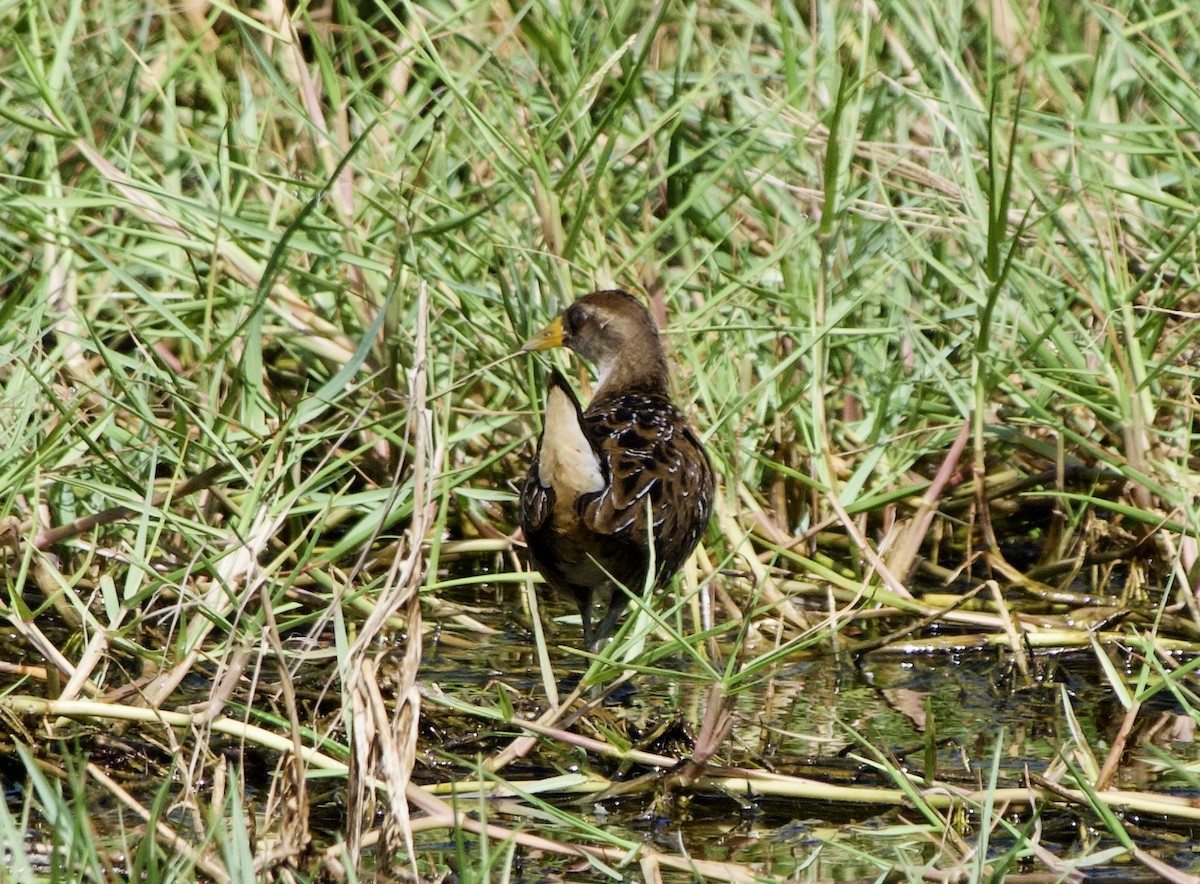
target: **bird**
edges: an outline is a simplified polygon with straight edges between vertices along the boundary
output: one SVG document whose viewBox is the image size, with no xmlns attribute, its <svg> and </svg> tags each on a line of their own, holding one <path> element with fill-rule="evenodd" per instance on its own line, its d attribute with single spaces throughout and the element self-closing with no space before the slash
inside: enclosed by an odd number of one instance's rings
<svg viewBox="0 0 1200 884">
<path fill-rule="evenodd" d="M 612 634 L 625 610 L 629 591 L 640 593 L 650 581 L 656 590 L 666 585 L 695 549 L 711 517 L 715 488 L 714 471 L 699 435 L 670 397 L 668 364 L 659 332 L 647 308 L 629 292 L 605 289 L 581 297 L 520 348 L 525 353 L 566 346 L 595 367 L 598 381 L 593 397 L 585 410 L 562 373 L 555 369 L 549 374 L 542 434 L 521 491 L 521 523 L 532 562 L 552 589 L 573 595 L 580 609 L 585 649 L 598 654 Z"/>
</svg>

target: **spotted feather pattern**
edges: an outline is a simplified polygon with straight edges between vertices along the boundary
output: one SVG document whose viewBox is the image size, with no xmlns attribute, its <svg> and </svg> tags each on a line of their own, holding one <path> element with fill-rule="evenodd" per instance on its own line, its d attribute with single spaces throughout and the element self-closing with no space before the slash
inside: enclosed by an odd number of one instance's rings
<svg viewBox="0 0 1200 884">
<path fill-rule="evenodd" d="M 648 557 L 652 523 L 656 559 L 656 583 L 663 584 L 679 569 L 695 547 L 711 515 L 714 482 L 711 466 L 696 435 L 682 414 L 667 400 L 630 392 L 591 405 L 583 414 L 583 428 L 598 454 L 609 481 L 604 490 L 578 498 L 576 505 L 582 523 L 597 533 L 626 538 Z"/>
<path fill-rule="evenodd" d="M 535 563 L 551 586 L 574 593 L 584 613 L 585 639 L 592 640 L 590 623 L 603 617 L 599 639 L 625 607 L 626 595 L 614 586 L 609 575 L 634 592 L 644 586 L 650 567 L 650 538 L 653 534 L 655 566 L 654 585 L 663 586 L 685 562 L 707 526 L 713 505 L 714 481 L 711 465 L 697 436 L 680 411 L 663 397 L 628 392 L 593 402 L 586 411 L 581 410 L 564 379 L 555 371 L 549 383 L 566 389 L 576 403 L 581 429 L 597 454 L 606 481 L 603 489 L 565 500 L 538 479 L 538 460 L 533 461 L 522 494 L 522 524 Z"/>
</svg>

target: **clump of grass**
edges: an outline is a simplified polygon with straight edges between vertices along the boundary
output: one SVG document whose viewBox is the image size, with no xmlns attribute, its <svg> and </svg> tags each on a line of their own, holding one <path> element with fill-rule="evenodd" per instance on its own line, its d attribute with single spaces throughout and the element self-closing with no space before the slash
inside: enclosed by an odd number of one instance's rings
<svg viewBox="0 0 1200 884">
<path fill-rule="evenodd" d="M 1004 647 L 1024 686 L 1036 685 L 1040 648 L 1085 648 L 1126 718 L 1113 746 L 1127 748 L 1151 698 L 1170 693 L 1184 717 L 1195 719 L 1189 654 L 1196 650 L 1195 362 L 1197 34 L 1186 7 L 949 8 L 921 1 L 853 8 L 613 2 L 591 7 L 343 4 L 249 13 L 222 6 L 160 11 L 109 1 L 0 7 L 0 532 L 6 547 L 4 709 L 16 747 L 42 747 L 9 772 L 27 786 L 0 818 L 10 833 L 34 816 L 48 822 L 47 844 L 81 874 L 203 875 L 361 873 L 393 864 L 423 875 L 445 860 L 421 834 L 453 829 L 459 865 L 493 877 L 522 851 L 547 851 L 600 867 L 632 863 L 738 881 L 764 871 L 754 858 L 679 855 L 603 829 L 573 804 L 534 797 L 619 788 L 671 810 L 698 796 L 773 793 L 919 809 L 911 835 L 928 865 L 977 877 L 1020 861 L 1065 873 L 1028 827 L 1012 827 L 998 809 L 1020 804 L 1030 821 L 1065 803 L 1107 827 L 1121 850 L 1162 871 L 1106 807 L 1191 819 L 1181 803 L 1116 788 L 1125 755 L 1082 727 L 1062 737 L 1063 764 L 1041 779 L 968 788 L 870 756 L 890 781 L 875 792 L 756 771 L 748 723 L 787 690 L 779 675 L 797 660 Z M 610 284 L 643 292 L 666 325 L 679 395 L 701 428 L 723 482 L 716 519 L 671 602 L 659 597 L 592 671 L 592 683 L 668 684 L 693 739 L 668 751 L 555 679 L 578 663 L 539 632 L 538 687 L 441 691 L 421 666 L 423 641 L 474 647 L 499 630 L 531 628 L 511 504 L 539 412 L 543 367 L 512 349 L 565 302 Z M 58 737 L 89 734 L 80 721 L 138 747 L 153 773 L 135 804 L 159 800 L 140 839 L 68 812 L 38 765 L 75 756 Z M 442 722 L 480 739 L 482 762 L 434 738 Z M 324 829 L 314 822 L 331 789 L 345 819 Z M 1156 749 L 1171 777 L 1191 777 L 1185 757 Z M 1005 853 L 989 868 L 987 833 L 1004 828 Z M 909 854 L 910 842 L 868 857 L 880 869 Z M 215 789 L 231 756 L 248 784 Z M 464 813 L 467 787 L 491 796 L 476 817 Z M 181 867 L 165 860 L 181 837 L 197 850 Z M 117 855 L 138 857 L 124 870 L 96 864 Z M 973 819 L 954 839 L 952 809 Z M 413 782 L 457 793 L 452 804 Z"/>
</svg>

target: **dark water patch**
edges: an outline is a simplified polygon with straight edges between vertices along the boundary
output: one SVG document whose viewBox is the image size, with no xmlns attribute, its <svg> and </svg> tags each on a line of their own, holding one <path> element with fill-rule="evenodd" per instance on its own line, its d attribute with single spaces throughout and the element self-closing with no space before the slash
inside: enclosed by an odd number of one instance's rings
<svg viewBox="0 0 1200 884">
<path fill-rule="evenodd" d="M 927 778 L 968 791 L 983 791 L 994 777 L 1000 788 L 1022 789 L 1048 773 L 1078 737 L 1102 760 L 1125 713 L 1093 649 L 1032 650 L 1024 670 L 1008 650 L 978 641 L 979 627 L 939 622 L 924 627 L 921 636 L 962 637 L 961 648 L 944 642 L 945 653 L 870 652 L 856 656 L 817 647 L 783 661 L 742 687 L 732 699 L 733 727 L 713 763 L 773 771 L 836 785 L 895 789 L 898 777 Z M 721 792 L 697 787 L 684 800 L 651 780 L 638 792 L 612 797 L 563 795 L 554 800 L 608 831 L 706 859 L 729 859 L 773 875 L 805 875 L 814 879 L 878 875 L 880 855 L 907 868 L 942 859 L 941 846 L 913 833 L 922 820 L 913 808 Z M 619 703 L 608 706 L 603 731 L 613 730 L 634 745 L 681 758 L 690 755 L 703 712 L 706 681 L 682 654 L 658 664 L 677 673 L 636 675 Z M 500 631 L 466 654 L 446 644 L 428 660 L 443 685 L 477 689 L 487 680 L 464 673 L 479 654 L 489 660 L 488 680 L 502 680 L 532 715 L 541 710 L 544 696 L 519 602 L 505 592 L 495 606 Z M 1043 803 L 1037 820 L 1040 842 L 1053 855 L 1069 861 L 1115 845 L 1087 809 Z M 1177 795 L 1193 793 L 1186 775 L 1137 761 L 1145 753 L 1134 739 L 1113 785 Z M 1197 868 L 1196 857 L 1154 831 L 1187 837 L 1191 823 L 1146 822 L 1147 838 L 1138 842 L 1179 868 Z M 987 861 L 1004 864 L 1008 873 L 1045 871 L 1045 866 L 1026 856 L 1008 857 L 1021 842 L 993 826 Z M 590 756 L 572 761 L 625 781 L 654 775 L 649 769 Z M 905 625 L 903 616 L 851 623 L 842 634 L 853 639 L 886 634 Z M 1149 699 L 1142 712 L 1151 719 L 1187 714 L 1166 690 Z M 1164 741 L 1160 730 L 1156 745 L 1178 766 L 1197 757 L 1191 738 Z M 1105 645 L 1117 671 L 1137 675 L 1141 658 L 1125 647 Z M 584 668 L 577 657 L 551 650 L 561 686 Z M 964 845 L 976 844 L 973 828 L 987 824 L 967 810 L 962 817 Z M 1025 832 L 1033 817 L 1019 805 L 1006 815 L 1014 831 Z M 554 641 L 579 642 L 570 625 L 549 625 Z M 1103 868 L 1128 876 L 1143 871 L 1111 858 Z M 1127 811 L 1119 814 L 1127 825 L 1138 826 L 1140 817 Z M 1063 601 L 1022 599 L 1031 609 Z M 543 603 L 549 615 L 561 612 L 552 598 Z M 662 739 L 639 743 L 657 730 Z M 1089 867 L 1089 881 L 1102 873 Z"/>
<path fill-rule="evenodd" d="M 1009 650 L 978 642 L 978 627 L 939 623 L 922 628 L 918 637 L 949 638 L 942 653 L 846 652 L 855 642 L 903 628 L 906 615 L 854 620 L 842 630 L 840 646 L 828 641 L 806 648 L 731 684 L 731 729 L 712 757 L 711 779 L 681 789 L 672 772 L 643 761 L 608 757 L 555 738 L 537 738 L 530 753 L 508 765 L 501 774 L 510 781 L 533 783 L 580 772 L 610 781 L 610 792 L 582 794 L 565 788 L 537 795 L 550 810 L 516 799 L 460 798 L 474 817 L 572 842 L 591 840 L 554 814 L 665 852 L 748 865 L 761 874 L 821 879 L 879 876 L 881 858 L 899 868 L 946 862 L 944 848 L 914 806 L 763 794 L 713 785 L 721 767 L 771 772 L 836 787 L 895 789 L 903 778 L 971 792 L 984 790 L 993 777 L 1001 788 L 1024 789 L 1078 749 L 1078 738 L 1101 763 L 1126 714 L 1110 682 L 1113 670 L 1132 680 L 1143 670 L 1141 654 L 1112 641 L 1103 646 L 1111 669 L 1102 667 L 1093 648 L 1030 651 L 1023 670 Z M 484 762 L 527 733 L 518 721 L 536 719 L 550 708 L 524 595 L 513 583 L 454 588 L 429 606 L 420 681 L 424 697 L 413 780 L 424 785 L 473 782 Z M 711 681 L 703 666 L 681 650 L 654 661 L 654 672 L 638 673 L 567 729 L 577 735 L 684 760 L 696 753 Z M 1196 800 L 1200 778 L 1184 766 L 1200 760 L 1179 694 L 1165 689 L 1146 699 L 1114 785 Z M 159 728 L 133 729 L 102 721 L 75 726 L 72 744 L 149 804 L 164 781 L 174 801 L 185 785 L 172 767 L 179 759 Z M 335 635 L 288 634 L 285 647 L 302 723 L 345 741 Z M 281 731 L 286 717 L 280 660 L 258 653 L 224 709 L 228 715 Z M 1043 803 L 1037 818 L 1039 845 L 1065 861 L 1115 845 L 1086 807 Z M 556 690 L 565 697 L 587 670 L 572 602 L 543 595 L 540 600 Z M 1120 810 L 1118 816 L 1140 845 L 1180 869 L 1198 869 L 1193 824 L 1173 817 Z M 280 756 L 232 737 L 213 735 L 211 749 L 244 772 L 247 813 L 262 814 Z M 338 842 L 352 813 L 341 776 L 309 780 L 310 826 L 320 847 Z M 512 854 L 514 880 L 610 880 L 581 861 L 519 848 Z M 479 857 L 478 841 L 437 831 L 418 836 L 419 849 L 429 867 L 452 870 Z M 207 703 L 223 666 L 199 662 L 171 701 L 177 707 Z M 401 643 L 397 635 L 377 660 L 385 704 L 394 701 Z M 992 824 L 987 859 L 1000 864 L 1021 841 Z M 988 822 L 961 808 L 952 823 L 968 847 Z M 1115 857 L 1086 872 L 1090 881 L 1141 872 Z M 126 825 L 120 809 L 110 802 L 95 802 L 97 827 Z M 1021 833 L 1034 821 L 1027 808 L 1000 808 L 1001 819 Z M 712 658 L 718 671 L 738 651 L 733 640 L 722 637 Z M 11 758 L 0 766 L 6 784 L 25 779 Z M 1007 872 L 1040 872 L 1046 867 L 1022 856 Z M 17 660 L 39 663 L 19 638 L 10 637 Z M 26 793 L 18 787 L 7 794 L 9 809 L 20 808 Z M 662 650 L 666 640 L 648 639 L 647 654 Z M 692 880 L 687 874 L 664 871 L 664 881 Z M 473 629 L 456 612 L 467 613 L 486 630 Z"/>
</svg>

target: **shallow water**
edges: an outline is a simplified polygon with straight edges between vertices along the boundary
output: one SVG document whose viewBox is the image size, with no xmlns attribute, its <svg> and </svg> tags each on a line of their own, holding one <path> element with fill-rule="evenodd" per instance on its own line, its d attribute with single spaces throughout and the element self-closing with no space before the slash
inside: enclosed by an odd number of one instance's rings
<svg viewBox="0 0 1200 884">
<path fill-rule="evenodd" d="M 731 702 L 733 725 L 712 762 L 857 787 L 896 788 L 888 767 L 967 789 L 984 789 L 994 770 L 1001 786 L 1020 787 L 1072 749 L 1076 734 L 1101 762 L 1124 712 L 1092 650 L 1034 653 L 1028 675 L 1021 674 L 1008 652 L 979 647 L 942 630 L 944 653 L 839 652 L 829 640 L 792 654 L 737 691 Z M 527 756 L 504 769 L 504 778 L 533 782 L 568 772 L 589 771 L 622 786 L 621 794 L 545 793 L 534 800 L 462 798 L 479 818 L 571 843 L 594 842 L 563 820 L 577 819 L 635 844 L 648 844 L 668 855 L 737 863 L 766 876 L 811 880 L 874 878 L 887 869 L 949 866 L 943 836 L 932 835 L 916 808 L 730 793 L 713 788 L 676 789 L 661 770 L 612 760 L 545 738 Z M 482 634 L 429 614 L 421 677 L 425 695 L 415 779 L 424 784 L 474 781 L 480 761 L 492 757 L 523 731 L 508 722 L 451 709 L 435 700 L 439 692 L 474 707 L 533 719 L 549 706 L 520 597 L 511 587 L 484 587 L 441 601 L 464 606 L 493 633 Z M 574 733 L 679 758 L 692 756 L 710 682 L 696 662 L 678 655 L 656 661 L 657 672 L 637 675 L 570 729 Z M 1179 765 L 1200 760 L 1187 719 L 1164 690 L 1142 709 L 1143 729 L 1117 771 L 1116 787 L 1196 796 L 1197 781 L 1153 763 L 1155 754 Z M 519 880 L 611 881 L 611 874 L 578 860 L 519 848 L 512 852 L 440 830 L 417 836 L 422 868 L 487 876 L 479 858 L 487 854 Z M 84 745 L 91 758 L 149 803 L 171 761 L 158 756 L 162 747 L 112 728 Z M 1039 846 L 1060 859 L 1094 856 L 1115 845 L 1090 810 L 1055 803 L 1037 818 Z M 1137 844 L 1177 868 L 1200 873 L 1195 831 L 1176 820 L 1123 813 L 1118 816 Z M 316 655 L 296 672 L 299 699 L 310 720 L 334 720 L 340 710 L 332 655 Z M 571 650 L 579 641 L 577 625 L 555 622 L 571 612 L 558 600 L 544 599 L 554 676 L 563 695 L 579 681 L 587 662 Z M 346 822 L 344 778 L 311 780 L 311 827 L 319 843 L 337 843 Z M 260 814 L 277 756 L 252 750 L 246 808 Z M 1117 856 L 1088 870 L 1089 880 L 1144 875 L 1144 867 Z M 128 826 L 120 808 L 101 800 L 90 815 L 97 828 Z M 174 701 L 204 701 L 213 687 L 199 668 Z M 978 843 L 978 820 L 965 815 L 951 821 L 967 849 Z M 989 835 L 988 858 L 997 862 L 1017 841 L 997 828 Z M 1138 660 L 1115 646 L 1106 651 L 1117 666 L 1135 672 Z M 1047 865 L 1025 857 L 1008 870 L 1046 873 Z M 852 622 L 843 632 L 840 648 L 869 628 Z M 1003 815 L 1017 828 L 1034 824 L 1028 811 Z M 694 881 L 686 872 L 662 869 L 663 881 Z M 8 791 L 9 811 L 18 812 L 24 800 L 19 789 Z M 13 759 L 2 771 L 8 783 L 23 779 Z M 617 871 L 637 880 L 636 861 Z M 259 673 L 259 690 L 269 691 L 270 673 Z M 733 652 L 728 640 L 716 648 L 719 659 Z M 226 748 L 237 759 L 244 748 L 232 741 Z M 38 840 L 36 818 L 28 833 L 34 846 Z M 651 637 L 648 653 L 664 643 Z"/>
<path fill-rule="evenodd" d="M 1071 748 L 1074 731 L 1101 760 L 1124 714 L 1091 650 L 1034 653 L 1030 672 L 1023 676 L 1006 652 L 975 648 L 936 654 L 870 652 L 855 658 L 818 646 L 784 661 L 755 684 L 740 691 L 733 702 L 734 727 L 714 762 L 774 771 L 847 785 L 896 788 L 878 757 L 918 777 L 932 761 L 937 779 L 967 789 L 985 789 L 995 767 L 1000 786 L 1021 787 Z M 612 833 L 657 846 L 665 853 L 748 864 L 761 874 L 807 880 L 874 878 L 884 869 L 947 864 L 941 845 L 920 827 L 925 821 L 915 809 L 699 792 L 681 800 L 649 785 L 619 798 L 595 800 L 566 795 L 544 799 Z M 495 610 L 498 635 L 477 638 L 465 648 L 435 641 L 427 647 L 424 677 L 447 693 L 493 705 L 499 685 L 527 718 L 546 707 L 527 631 L 498 615 L 514 602 Z M 658 663 L 679 673 L 638 675 L 604 707 L 603 726 L 618 728 L 634 742 L 657 729 L 664 732 L 644 748 L 686 758 L 702 717 L 706 684 L 695 666 L 678 659 Z M 1094 854 L 1115 845 L 1088 811 L 1053 805 L 1038 819 L 1040 846 L 1061 859 Z M 1138 844 L 1178 868 L 1200 872 L 1191 825 L 1127 813 L 1120 816 Z M 1117 788 L 1179 792 L 1192 787 L 1138 760 L 1148 753 L 1135 746 L 1113 781 Z M 518 769 L 505 771 L 516 780 L 549 775 L 586 762 L 545 742 Z M 1155 747 L 1181 764 L 1199 758 L 1194 742 L 1158 737 Z M 528 880 L 564 873 L 565 860 L 544 857 L 523 863 L 521 877 Z M 555 652 L 555 672 L 562 683 L 573 684 L 583 668 L 570 654 Z M 1167 724 L 1179 712 L 1164 691 L 1142 715 Z M 1114 859 L 1088 871 L 1089 876 L 1143 874 L 1143 867 Z M 990 834 L 987 856 L 994 861 L 1013 845 L 1014 838 L 997 829 Z M 591 758 L 588 762 L 609 776 L 630 778 L 647 772 Z M 476 731 L 473 744 L 484 756 L 503 742 Z M 575 866 L 570 880 L 612 880 L 600 872 Z M 975 821 L 964 817 L 959 828 L 967 847 L 976 843 Z M 552 630 L 552 641 L 577 641 L 569 624 Z M 1008 870 L 1046 872 L 1044 864 L 1025 859 Z M 1007 815 L 1017 827 L 1030 821 L 1028 812 Z M 693 880 L 687 874 L 667 872 L 664 880 Z M 509 821 L 504 810 L 497 804 L 498 821 Z M 427 703 L 427 716 L 441 714 Z"/>
</svg>

